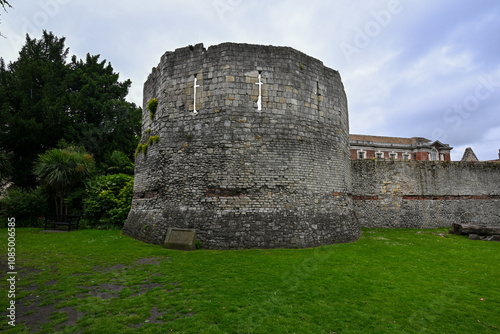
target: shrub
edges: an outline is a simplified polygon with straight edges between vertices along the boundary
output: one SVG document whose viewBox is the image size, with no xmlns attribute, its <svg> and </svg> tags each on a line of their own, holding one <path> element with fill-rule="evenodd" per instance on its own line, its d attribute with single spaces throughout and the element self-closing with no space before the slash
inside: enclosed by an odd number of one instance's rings
<svg viewBox="0 0 500 334">
<path fill-rule="evenodd" d="M 101 226 L 122 228 L 130 209 L 133 193 L 133 188 L 134 180 L 133 176 L 124 174 L 114 174 L 116 175 L 99 176 L 87 183 L 86 196 L 84 200 L 85 214 L 85 218 L 89 227 L 96 227 Z"/>
<path fill-rule="evenodd" d="M 28 190 L 13 188 L 8 191 L 7 195 L 0 200 L 0 216 L 1 218 L 0 227 L 6 227 L 7 218 L 14 217 L 16 220 L 16 226 L 21 227 L 42 227 L 41 222 L 45 216 L 50 215 L 48 199 L 50 196 L 48 190 L 42 187 Z"/>
<path fill-rule="evenodd" d="M 150 99 L 147 105 L 147 109 L 150 113 L 150 118 L 153 119 L 157 109 L 158 105 L 158 100 L 156 99 Z"/>
<path fill-rule="evenodd" d="M 152 145 L 154 143 L 158 143 L 159 141 L 159 136 L 157 135 L 153 136 L 150 136 L 148 140 L 148 145 Z"/>
<path fill-rule="evenodd" d="M 143 143 L 139 143 L 134 154 L 135 157 L 138 153 L 142 152 L 145 156 L 147 153 L 147 149 L 148 145 L 147 143 L 141 144 Z"/>
<path fill-rule="evenodd" d="M 102 165 L 102 169 L 104 170 L 106 174 L 118 174 L 120 173 L 132 175 L 134 174 L 134 164 L 125 153 L 116 150 L 109 154 L 109 153 L 105 155 L 105 161 Z"/>
</svg>

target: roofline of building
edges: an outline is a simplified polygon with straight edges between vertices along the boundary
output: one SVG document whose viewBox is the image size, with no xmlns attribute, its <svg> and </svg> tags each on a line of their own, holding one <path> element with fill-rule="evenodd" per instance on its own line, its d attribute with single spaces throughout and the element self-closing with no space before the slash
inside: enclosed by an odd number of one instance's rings
<svg viewBox="0 0 500 334">
<path fill-rule="evenodd" d="M 378 136 L 364 135 L 350 134 L 350 146 L 375 146 L 379 148 L 388 148 L 411 149 L 431 149 L 435 146 L 437 146 L 441 149 L 446 150 L 450 150 L 454 149 L 447 144 L 444 144 L 438 140 L 431 142 L 432 141 L 422 137 L 416 137 L 408 138 L 398 137 Z M 381 141 L 351 139 L 351 136 L 368 137 L 376 138 L 380 138 Z M 391 139 L 391 138 L 399 140 L 412 140 L 412 143 L 399 143 L 395 142 L 393 143 L 388 141 L 384 142 L 383 139 Z"/>
</svg>

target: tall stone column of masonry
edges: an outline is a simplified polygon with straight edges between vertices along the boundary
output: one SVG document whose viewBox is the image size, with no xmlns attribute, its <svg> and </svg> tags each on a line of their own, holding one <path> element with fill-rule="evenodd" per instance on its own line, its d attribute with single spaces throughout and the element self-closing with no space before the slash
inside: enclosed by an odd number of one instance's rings
<svg viewBox="0 0 500 334">
<path fill-rule="evenodd" d="M 122 233 L 150 243 L 162 244 L 169 227 L 196 229 L 198 238 L 204 247 L 221 249 L 240 248 L 309 247 L 357 240 L 361 232 L 352 207 L 347 100 L 339 73 L 324 66 L 322 62 L 291 48 L 227 43 L 204 49 L 201 44 L 165 53 L 158 67 L 154 68 L 144 86 L 143 136 L 137 153 L 133 204 Z M 145 108 L 151 99 L 158 99 L 158 109 L 153 115 Z"/>
</svg>

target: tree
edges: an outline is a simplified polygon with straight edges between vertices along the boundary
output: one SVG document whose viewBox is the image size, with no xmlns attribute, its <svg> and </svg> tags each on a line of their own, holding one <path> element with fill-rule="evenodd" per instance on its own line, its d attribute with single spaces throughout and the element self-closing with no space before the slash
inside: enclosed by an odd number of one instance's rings
<svg viewBox="0 0 500 334">
<path fill-rule="evenodd" d="M 59 38 L 44 30 L 41 40 L 31 39 L 29 34 L 17 60 L 7 66 L 0 57 L 0 150 L 11 154 L 13 170 L 12 180 L 17 186 L 25 188 L 36 186 L 35 177 L 29 172 L 38 155 L 54 147 L 62 139 L 81 145 L 100 162 L 104 161 L 106 155 L 116 150 L 124 152 L 131 158 L 140 136 L 141 126 L 141 109 L 125 100 L 131 83 L 129 79 L 121 82 L 109 62 L 99 60 L 99 55 L 93 56 L 88 54 L 85 61 L 73 56 L 70 63 L 66 62 L 69 51 L 65 46 L 65 38 Z"/>
<path fill-rule="evenodd" d="M 64 149 L 51 149 L 44 153 L 39 155 L 38 159 L 35 164 L 34 173 L 38 178 L 40 182 L 55 191 L 55 196 L 56 214 L 68 214 L 68 207 L 64 200 L 68 198 L 74 186 L 90 176 L 93 172 L 95 167 L 95 162 L 92 156 L 84 151 L 82 148 L 69 147 Z"/>
<path fill-rule="evenodd" d="M 68 71 L 65 60 L 69 51 L 64 45 L 65 39 L 55 37 L 52 33 L 43 32 L 43 39 L 37 40 L 26 36 L 26 44 L 22 49 L 17 60 L 6 67 L 2 58 L 0 62 L 0 144 L 5 152 L 13 153 L 12 165 L 14 172 L 12 179 L 15 184 L 21 187 L 29 187 L 35 184 L 31 171 L 32 164 L 37 155 L 56 145 L 66 128 L 71 124 L 68 112 L 66 78 Z"/>
<path fill-rule="evenodd" d="M 69 97 L 69 104 L 73 119 L 72 133 L 70 134 L 71 140 L 85 146 L 87 150 L 93 154 L 98 161 L 102 161 L 106 155 L 116 150 L 127 152 L 130 158 L 140 138 L 142 111 L 136 105 L 125 101 L 131 84 L 130 80 L 119 82 L 119 74 L 115 73 L 112 66 L 104 60 L 99 62 L 99 56 L 87 54 L 85 62 L 73 56 L 72 61 L 69 65 L 71 69 L 68 82 L 70 92 Z"/>
</svg>

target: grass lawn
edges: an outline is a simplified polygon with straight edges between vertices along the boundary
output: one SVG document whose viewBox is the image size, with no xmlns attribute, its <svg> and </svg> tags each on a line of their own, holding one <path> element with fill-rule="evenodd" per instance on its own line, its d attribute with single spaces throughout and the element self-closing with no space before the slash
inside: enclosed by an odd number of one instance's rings
<svg viewBox="0 0 500 334">
<path fill-rule="evenodd" d="M 3 289 L 0 306 L 3 311 L 0 329 L 12 333 L 296 333 L 500 333 L 500 242 L 469 241 L 466 237 L 445 234 L 447 230 L 379 229 L 364 229 L 362 238 L 356 243 L 326 246 L 313 249 L 287 249 L 220 251 L 201 250 L 190 252 L 167 250 L 159 246 L 146 244 L 121 235 L 121 231 L 80 230 L 67 233 L 47 233 L 39 229 L 17 228 L 16 233 L 16 268 L 18 272 L 16 287 L 16 327 L 8 326 L 5 310 L 8 306 L 7 290 Z M 1 229 L 0 245 L 4 251 L 7 247 L 7 229 Z M 2 260 L 2 285 L 6 287 L 6 256 Z"/>
</svg>

